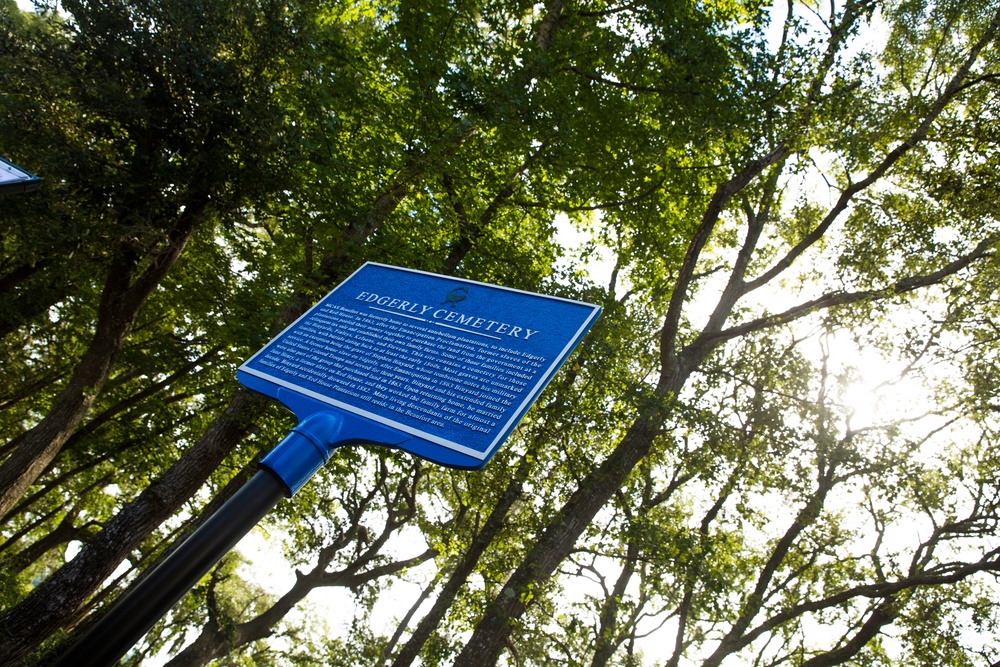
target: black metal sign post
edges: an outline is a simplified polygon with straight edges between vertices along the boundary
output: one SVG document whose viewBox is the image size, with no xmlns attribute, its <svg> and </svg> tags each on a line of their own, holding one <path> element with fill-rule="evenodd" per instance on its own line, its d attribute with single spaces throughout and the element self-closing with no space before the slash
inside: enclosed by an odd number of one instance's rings
<svg viewBox="0 0 1000 667">
<path fill-rule="evenodd" d="M 260 471 L 152 572 L 120 600 L 55 662 L 61 667 L 100 667 L 114 665 L 133 646 L 269 511 L 288 493 L 287 487 L 269 470 Z"/>
<path fill-rule="evenodd" d="M 479 469 L 486 465 L 597 318 L 599 306 L 384 265 L 369 263 L 363 266 L 239 368 L 238 376 L 243 385 L 279 400 L 299 417 L 298 426 L 261 461 L 262 469 L 163 562 L 102 617 L 55 663 L 60 667 L 96 667 L 114 664 L 283 497 L 291 497 L 330 457 L 337 447 L 355 444 L 375 444 L 399 448 L 436 463 L 454 468 Z"/>
</svg>

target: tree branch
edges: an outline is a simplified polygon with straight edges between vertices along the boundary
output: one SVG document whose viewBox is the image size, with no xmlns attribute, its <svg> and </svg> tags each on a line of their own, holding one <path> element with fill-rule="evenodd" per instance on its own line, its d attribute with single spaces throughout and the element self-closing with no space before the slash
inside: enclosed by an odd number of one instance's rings
<svg viewBox="0 0 1000 667">
<path fill-rule="evenodd" d="M 984 48 L 995 39 L 1000 28 L 1000 10 L 994 16 L 986 32 L 970 50 L 965 60 L 939 96 L 935 99 L 926 115 L 910 135 L 886 155 L 865 178 L 847 187 L 821 222 L 783 257 L 769 269 L 755 279 L 746 283 L 744 295 L 768 283 L 791 266 L 799 256 L 823 237 L 831 226 L 847 208 L 852 199 L 860 192 L 866 189 L 885 175 L 898 161 L 918 144 L 925 139 L 930 128 L 947 106 L 957 95 L 965 90 L 970 70 Z"/>
<path fill-rule="evenodd" d="M 984 239 L 969 253 L 960 257 L 934 272 L 927 274 L 910 276 L 898 281 L 893 285 L 882 289 L 851 292 L 832 292 L 789 309 L 779 314 L 761 317 L 723 330 L 693 344 L 705 345 L 735 338 L 754 332 L 786 324 L 821 310 L 872 300 L 878 300 L 902 294 L 940 283 L 948 277 L 964 269 L 977 260 L 991 255 L 990 250 L 1000 237 L 991 235 Z"/>
</svg>

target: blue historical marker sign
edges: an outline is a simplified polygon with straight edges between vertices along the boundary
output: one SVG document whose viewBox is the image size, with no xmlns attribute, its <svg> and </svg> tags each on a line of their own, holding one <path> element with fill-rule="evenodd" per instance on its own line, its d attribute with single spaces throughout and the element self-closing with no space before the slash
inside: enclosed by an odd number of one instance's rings
<svg viewBox="0 0 1000 667">
<path fill-rule="evenodd" d="M 238 377 L 244 385 L 282 401 L 302 418 L 313 412 L 335 409 L 353 417 L 352 437 L 392 445 L 444 465 L 466 468 L 482 468 L 503 442 L 601 312 L 595 305 L 368 262 L 239 368 Z M 362 435 L 369 424 L 373 435 Z"/>
</svg>

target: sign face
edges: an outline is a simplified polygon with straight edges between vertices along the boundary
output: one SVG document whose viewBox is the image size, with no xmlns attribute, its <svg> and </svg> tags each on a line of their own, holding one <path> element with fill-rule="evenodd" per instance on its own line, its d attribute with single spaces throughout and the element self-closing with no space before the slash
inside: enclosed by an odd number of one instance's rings
<svg viewBox="0 0 1000 667">
<path fill-rule="evenodd" d="M 41 179 L 0 157 L 0 194 L 6 194 L 28 192 L 38 188 Z"/>
<path fill-rule="evenodd" d="M 460 279 L 368 262 L 240 367 L 238 375 L 242 384 L 280 400 L 291 392 L 405 434 L 408 438 L 396 446 L 436 462 L 462 468 L 481 468 L 503 442 L 601 312 L 598 306 Z"/>
</svg>

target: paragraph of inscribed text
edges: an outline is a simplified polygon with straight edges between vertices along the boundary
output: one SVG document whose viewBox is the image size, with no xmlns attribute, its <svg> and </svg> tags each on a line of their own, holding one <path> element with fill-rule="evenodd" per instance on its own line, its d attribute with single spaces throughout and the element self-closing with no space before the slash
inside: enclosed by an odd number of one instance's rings
<svg viewBox="0 0 1000 667">
<path fill-rule="evenodd" d="M 546 362 L 544 358 L 448 331 L 436 331 L 402 319 L 330 304 L 321 308 L 287 334 L 259 360 L 260 366 L 295 376 L 300 380 L 354 398 L 347 401 L 360 407 L 367 402 L 378 413 L 393 412 L 432 426 L 457 425 L 478 433 L 493 433 L 508 420 L 524 400 Z"/>
</svg>

